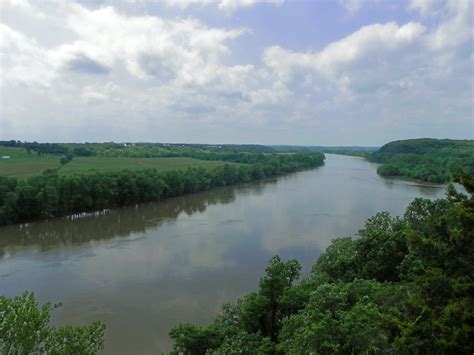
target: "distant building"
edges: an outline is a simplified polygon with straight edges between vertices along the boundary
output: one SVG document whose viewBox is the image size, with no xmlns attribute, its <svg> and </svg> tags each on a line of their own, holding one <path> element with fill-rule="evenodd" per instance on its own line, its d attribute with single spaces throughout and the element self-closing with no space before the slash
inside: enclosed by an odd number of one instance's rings
<svg viewBox="0 0 474 355">
<path fill-rule="evenodd" d="M 1 159 L 10 159 L 10 156 L 6 155 L 1 157 L 3 158 Z"/>
</svg>

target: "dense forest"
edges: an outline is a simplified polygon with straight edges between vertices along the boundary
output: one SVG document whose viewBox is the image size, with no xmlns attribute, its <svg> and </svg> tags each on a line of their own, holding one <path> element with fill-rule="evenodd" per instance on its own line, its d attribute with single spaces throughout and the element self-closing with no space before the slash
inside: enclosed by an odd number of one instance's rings
<svg viewBox="0 0 474 355">
<path fill-rule="evenodd" d="M 215 187 L 256 180 L 305 169 L 321 166 L 324 162 L 324 155 L 320 153 L 282 154 L 272 154 L 237 152 L 211 152 L 205 153 L 198 151 L 192 154 L 200 155 L 201 159 L 222 160 L 241 164 L 226 164 L 210 170 L 198 167 L 181 170 L 163 172 L 155 169 L 146 169 L 138 171 L 125 170 L 84 175 L 75 174 L 67 176 L 58 175 L 56 170 L 47 171 L 42 175 L 22 180 L 6 177 L 0 177 L 0 225 L 22 222 L 42 218 L 62 216 L 114 207 L 157 201 L 161 199 L 204 190 Z"/>
<path fill-rule="evenodd" d="M 465 175 L 457 178 L 470 193 L 470 197 L 460 194 L 450 185 L 447 198 L 434 201 L 418 198 L 410 204 L 402 218 L 393 217 L 383 211 L 368 220 L 355 239 L 347 238 L 336 238 L 314 265 L 311 276 L 298 282 L 301 267 L 297 260 L 282 261 L 277 255 L 270 260 L 256 291 L 233 303 L 224 305 L 220 313 L 210 325 L 179 324 L 169 332 L 175 343 L 173 353 L 178 354 L 320 354 L 385 353 L 472 354 L 474 347 L 474 217 L 474 178 Z"/>
<path fill-rule="evenodd" d="M 442 140 L 425 138 L 390 142 L 369 156 L 369 160 L 384 164 L 378 168 L 378 173 L 383 176 L 389 176 L 420 180 L 435 183 L 444 183 L 450 181 L 453 175 L 461 170 L 474 175 L 474 140 L 454 140 L 444 139 Z"/>
</svg>

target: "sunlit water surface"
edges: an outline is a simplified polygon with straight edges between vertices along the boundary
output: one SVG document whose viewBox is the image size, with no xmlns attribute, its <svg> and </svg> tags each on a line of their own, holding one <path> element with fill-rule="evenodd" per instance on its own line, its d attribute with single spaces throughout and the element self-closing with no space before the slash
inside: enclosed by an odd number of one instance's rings
<svg viewBox="0 0 474 355">
<path fill-rule="evenodd" d="M 157 353 L 170 350 L 169 328 L 181 322 L 205 323 L 210 321 L 222 304 L 255 290 L 268 259 L 277 253 L 284 258 L 299 258 L 305 274 L 334 237 L 355 235 L 367 218 L 384 209 L 399 216 L 414 197 L 441 198 L 445 193 L 445 187 L 381 178 L 376 173 L 376 166 L 360 158 L 327 155 L 325 167 L 289 175 L 273 180 L 219 189 L 172 199 L 155 204 L 121 209 L 72 221 L 66 218 L 0 228 L 0 293 L 11 296 L 19 294 L 26 290 L 34 291 L 40 301 L 61 301 L 64 306 L 53 315 L 56 323 L 88 323 L 94 320 L 101 320 L 107 323 L 105 354 L 136 354 Z"/>
</svg>

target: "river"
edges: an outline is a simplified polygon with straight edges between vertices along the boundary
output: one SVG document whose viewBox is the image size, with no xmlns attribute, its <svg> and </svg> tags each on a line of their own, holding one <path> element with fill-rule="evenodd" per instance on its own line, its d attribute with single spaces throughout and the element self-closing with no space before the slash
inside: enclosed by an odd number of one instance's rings
<svg viewBox="0 0 474 355">
<path fill-rule="evenodd" d="M 180 322 L 205 323 L 210 321 L 222 304 L 255 290 L 268 259 L 277 253 L 284 258 L 298 258 L 307 274 L 316 259 L 335 237 L 355 235 L 367 218 L 384 209 L 399 216 L 414 197 L 441 198 L 445 193 L 445 187 L 381 178 L 376 173 L 376 165 L 360 158 L 327 154 L 326 165 L 313 170 L 287 175 L 272 180 L 218 189 L 167 200 L 159 203 L 120 209 L 73 220 L 64 218 L 0 228 L 0 294 L 12 296 L 27 290 L 34 291 L 40 301 L 62 301 L 63 307 L 53 313 L 53 321 L 58 324 L 69 323 L 84 324 L 98 319 L 107 323 L 105 354 L 138 354 L 157 353 L 170 350 L 169 329 Z"/>
</svg>

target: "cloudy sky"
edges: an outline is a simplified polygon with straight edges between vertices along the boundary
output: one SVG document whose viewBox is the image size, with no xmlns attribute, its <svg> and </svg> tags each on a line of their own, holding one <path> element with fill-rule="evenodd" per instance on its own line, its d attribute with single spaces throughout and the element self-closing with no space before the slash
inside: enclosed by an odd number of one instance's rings
<svg viewBox="0 0 474 355">
<path fill-rule="evenodd" d="M 419 137 L 474 139 L 474 107 L 473 2 L 469 0 L 360 1 L 232 0 L 155 1 L 135 0 L 118 1 L 0 0 L 0 52 L 1 56 L 0 109 L 0 138 L 45 141 L 131 141 L 288 144 L 317 145 L 380 145 L 392 140 Z"/>
</svg>

